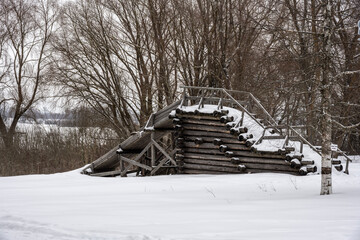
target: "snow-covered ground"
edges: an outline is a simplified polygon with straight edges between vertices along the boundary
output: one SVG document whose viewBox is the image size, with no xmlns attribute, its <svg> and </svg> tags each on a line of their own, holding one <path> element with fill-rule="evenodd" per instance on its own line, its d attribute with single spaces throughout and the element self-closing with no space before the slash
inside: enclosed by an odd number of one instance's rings
<svg viewBox="0 0 360 240">
<path fill-rule="evenodd" d="M 283 174 L 217 175 L 181 175 L 135 178 L 99 178 L 80 175 L 80 170 L 49 175 L 35 175 L 0 178 L 0 239 L 28 239 L 32 240 L 51 239 L 122 239 L 131 240 L 174 239 L 237 239 L 315 239 L 338 240 L 347 239 L 356 240 L 360 239 L 360 163 L 352 163 L 350 167 L 350 176 L 334 171 L 333 180 L 334 195 L 320 197 L 320 175 L 294 176 Z"/>
</svg>

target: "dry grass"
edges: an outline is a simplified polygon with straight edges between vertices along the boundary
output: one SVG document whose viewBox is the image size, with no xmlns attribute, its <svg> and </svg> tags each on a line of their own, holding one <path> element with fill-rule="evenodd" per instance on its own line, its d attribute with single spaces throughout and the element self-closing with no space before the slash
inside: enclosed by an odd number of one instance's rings
<svg viewBox="0 0 360 240">
<path fill-rule="evenodd" d="M 96 128 L 64 128 L 56 127 L 49 130 L 39 129 L 34 129 L 28 130 L 24 133 L 17 136 L 15 149 L 9 150 L 0 145 L 0 176 L 6 176 L 32 174 L 46 174 L 67 171 L 81 167 L 91 162 L 105 153 L 119 143 L 115 138 L 113 133 L 108 130 L 103 130 Z"/>
</svg>

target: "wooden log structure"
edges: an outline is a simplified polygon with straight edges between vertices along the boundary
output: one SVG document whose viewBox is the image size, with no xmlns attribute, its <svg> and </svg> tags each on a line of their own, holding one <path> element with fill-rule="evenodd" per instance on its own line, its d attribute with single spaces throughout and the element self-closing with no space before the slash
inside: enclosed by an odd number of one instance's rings
<svg viewBox="0 0 360 240">
<path fill-rule="evenodd" d="M 250 148 L 256 141 L 255 139 L 248 139 L 247 141 L 246 139 L 245 146 L 246 146 Z"/>
<path fill-rule="evenodd" d="M 341 164 L 341 160 L 337 159 L 333 159 L 332 162 L 333 165 L 337 165 Z"/>
<path fill-rule="evenodd" d="M 243 126 L 239 127 L 234 127 L 230 128 L 230 133 L 234 135 L 238 135 L 243 133 L 247 133 L 248 132 L 248 128 L 247 128 Z"/>
<path fill-rule="evenodd" d="M 246 133 L 242 133 L 238 136 L 238 140 L 241 141 L 245 141 L 249 139 L 253 138 L 253 136 L 250 132 L 250 134 Z"/>
<path fill-rule="evenodd" d="M 239 101 L 226 91 L 216 89 L 221 96 L 214 96 L 207 90 L 196 90 L 188 93 L 184 92 L 182 99 L 151 115 L 145 126 L 122 143 L 118 152 L 114 149 L 88 167 L 86 172 L 90 172 L 95 176 L 114 176 L 118 175 L 125 176 L 129 173 L 134 172 L 139 176 L 163 174 L 170 169 L 181 174 L 196 174 L 257 173 L 264 172 L 285 173 L 297 175 L 303 175 L 317 171 L 313 160 L 304 158 L 303 154 L 295 152 L 295 148 L 289 145 L 287 140 L 295 138 L 289 134 L 282 135 L 279 127 L 257 100 L 250 94 L 249 99 L 244 102 Z M 285 144 L 276 152 L 257 150 L 254 144 L 258 144 L 261 139 L 273 140 L 286 138 Z M 248 121 L 244 121 L 245 114 L 249 117 L 264 130 L 262 138 L 255 139 L 250 127 L 246 125 Z M 229 109 L 224 109 L 223 104 L 234 107 L 243 112 L 236 116 L 229 114 Z M 332 164 L 337 170 L 342 171 L 341 160 L 333 160 Z M 280 134 L 272 136 L 265 136 L 265 131 L 269 132 L 271 129 Z M 213 110 L 209 111 L 210 108 L 203 111 L 205 104 L 214 104 Z M 257 118 L 251 113 L 251 109 L 256 111 L 257 115 L 265 120 L 263 121 Z M 302 143 L 312 145 L 301 138 Z M 199 93 L 199 96 L 192 96 Z"/>
<path fill-rule="evenodd" d="M 223 142 L 220 138 L 216 138 L 213 140 L 213 144 L 216 145 L 222 145 L 223 143 Z"/>
<path fill-rule="evenodd" d="M 334 165 L 335 169 L 338 171 L 342 171 L 343 169 L 343 165 L 339 164 L 341 165 Z"/>
<path fill-rule="evenodd" d="M 303 164 L 298 159 L 297 155 L 288 160 L 297 159 L 293 163 L 285 161 L 287 156 L 276 152 L 252 152 L 250 147 L 255 143 L 253 136 L 248 130 L 246 126 L 236 127 L 232 118 L 228 117 L 225 112 L 217 111 L 206 114 L 199 111 L 191 113 L 182 111 L 176 114 L 174 123 L 175 127 L 181 134 L 177 141 L 177 148 L 182 150 L 180 154 L 178 150 L 175 158 L 178 165 L 178 172 L 186 174 L 196 173 L 200 174 L 219 173 L 242 173 L 265 172 L 277 172 L 295 174 L 305 174 L 298 171 Z M 314 163 L 312 162 L 303 162 L 306 163 Z"/>
</svg>

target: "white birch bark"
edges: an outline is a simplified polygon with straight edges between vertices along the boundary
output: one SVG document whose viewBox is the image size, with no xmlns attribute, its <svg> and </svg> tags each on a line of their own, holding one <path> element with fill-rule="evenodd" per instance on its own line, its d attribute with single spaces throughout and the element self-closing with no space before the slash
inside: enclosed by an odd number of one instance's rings
<svg viewBox="0 0 360 240">
<path fill-rule="evenodd" d="M 330 54 L 331 48 L 330 44 L 331 26 L 331 0 L 324 0 L 325 11 L 324 22 L 324 30 L 322 52 L 323 61 L 322 66 L 321 97 L 322 119 L 321 123 L 322 143 L 321 178 L 321 190 L 320 195 L 327 195 L 332 193 L 332 176 L 331 153 L 331 132 L 332 128 L 331 123 L 331 118 L 329 109 L 331 105 L 331 94 L 330 90 L 331 86 L 329 67 L 330 63 Z"/>
</svg>

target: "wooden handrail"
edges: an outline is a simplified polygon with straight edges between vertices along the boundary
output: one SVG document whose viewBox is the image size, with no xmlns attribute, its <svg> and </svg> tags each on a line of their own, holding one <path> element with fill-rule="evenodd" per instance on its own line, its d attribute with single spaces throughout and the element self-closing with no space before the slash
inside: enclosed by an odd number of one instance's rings
<svg viewBox="0 0 360 240">
<path fill-rule="evenodd" d="M 294 127 L 289 126 L 289 130 L 290 128 L 293 132 L 294 133 L 304 142 L 309 145 L 309 147 L 319 154 L 321 157 L 321 152 L 320 152 L 309 142 L 299 133 L 293 128 Z"/>
<path fill-rule="evenodd" d="M 260 102 L 252 93 L 243 91 L 233 90 L 227 90 L 223 88 L 200 87 L 196 86 L 179 86 L 184 89 L 184 96 L 186 89 L 192 89 L 207 90 L 218 91 L 220 94 L 220 99 L 224 98 L 223 94 L 226 96 L 234 103 L 244 112 L 248 114 L 252 119 L 262 127 L 263 127 L 264 131 L 267 129 L 272 128 L 281 134 L 280 129 L 284 129 L 286 128 L 290 130 L 299 138 L 301 143 L 306 143 L 313 150 L 321 156 L 321 152 L 317 149 L 307 140 L 298 132 L 294 128 L 304 128 L 307 126 L 298 126 L 278 125 L 277 123 L 272 117 L 266 110 Z M 239 101 L 234 98 L 230 93 L 235 93 L 247 95 L 256 105 L 268 119 L 271 124 L 270 126 L 265 126 L 261 123 L 243 106 L 239 102 Z M 348 166 L 348 161 L 352 161 L 345 153 L 340 150 L 340 152 L 347 160 L 347 168 Z M 349 170 L 345 170 L 345 174 L 346 172 Z M 256 142 L 260 141 L 261 138 Z M 221 101 L 222 104 L 222 100 Z"/>
<path fill-rule="evenodd" d="M 246 107 L 244 107 L 230 95 L 227 91 L 223 89 L 222 91 L 236 104 L 237 104 L 240 109 L 244 112 L 245 112 L 256 122 L 262 127 L 264 128 L 264 125 L 262 124 L 253 116 L 252 115 L 251 113 L 247 111 L 248 110 L 244 108 Z"/>
</svg>

